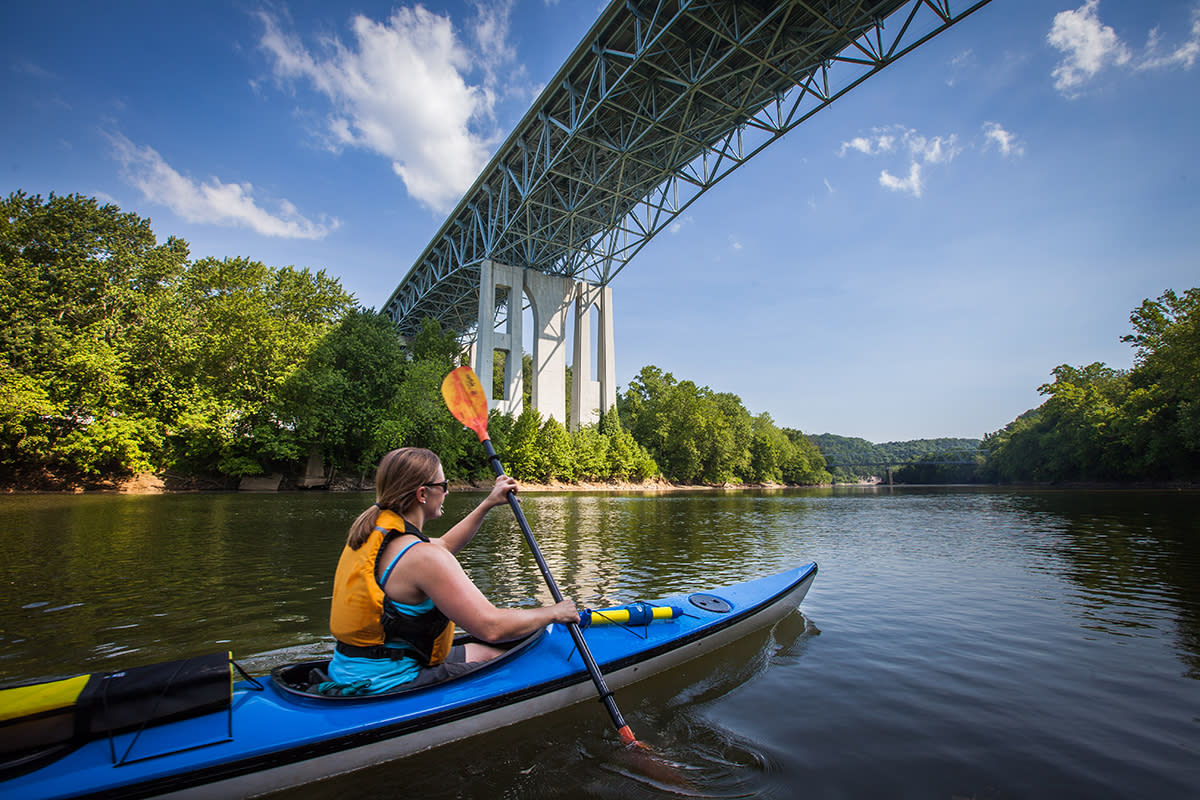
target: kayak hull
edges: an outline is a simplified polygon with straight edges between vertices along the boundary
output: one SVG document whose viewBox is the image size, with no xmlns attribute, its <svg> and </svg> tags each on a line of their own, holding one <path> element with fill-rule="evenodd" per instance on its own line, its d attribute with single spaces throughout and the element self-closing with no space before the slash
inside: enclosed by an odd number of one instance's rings
<svg viewBox="0 0 1200 800">
<path fill-rule="evenodd" d="M 130 735 L 90 742 L 46 768 L 0 783 L 0 790 L 7 798 L 130 797 L 219 798 L 252 796 L 304 784 L 378 764 L 525 721 L 596 697 L 596 691 L 565 626 L 551 626 L 546 633 L 499 663 L 450 682 L 390 696 L 332 700 L 299 696 L 265 680 L 261 690 L 245 680 L 235 685 L 227 732 L 224 713 L 145 730 L 136 743 Z M 615 625 L 591 627 L 583 633 L 610 689 L 616 690 L 723 647 L 782 619 L 800 604 L 816 576 L 817 565 L 812 563 L 777 574 L 720 589 L 663 599 L 685 608 L 683 617 L 630 630 Z M 124 763 L 114 764 L 114 754 L 141 747 Z"/>
</svg>

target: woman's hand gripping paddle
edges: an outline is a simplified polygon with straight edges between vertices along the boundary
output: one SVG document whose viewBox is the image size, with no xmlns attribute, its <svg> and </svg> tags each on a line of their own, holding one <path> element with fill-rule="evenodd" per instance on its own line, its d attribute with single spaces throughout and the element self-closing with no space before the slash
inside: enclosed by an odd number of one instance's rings
<svg viewBox="0 0 1200 800">
<path fill-rule="evenodd" d="M 441 391 L 451 413 L 464 425 L 475 432 L 484 447 L 489 461 L 496 475 L 504 475 L 504 469 L 487 435 L 488 404 L 486 395 L 474 371 L 468 366 L 462 366 L 450 372 L 443 381 Z M 568 627 L 575 644 L 621 739 L 627 745 L 640 745 L 626 724 L 592 655 L 578 624 L 573 622 Z M 563 597 L 545 561 L 514 493 L 509 492 L 508 500 L 528 545 L 556 602 L 562 601 Z"/>
</svg>

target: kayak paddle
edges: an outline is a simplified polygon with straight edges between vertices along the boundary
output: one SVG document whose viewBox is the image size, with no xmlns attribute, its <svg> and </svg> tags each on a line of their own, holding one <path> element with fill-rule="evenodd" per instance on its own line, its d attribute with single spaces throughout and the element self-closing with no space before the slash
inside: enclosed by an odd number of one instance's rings
<svg viewBox="0 0 1200 800">
<path fill-rule="evenodd" d="M 489 462 L 497 476 L 506 474 L 487 434 L 488 400 L 478 378 L 470 366 L 461 366 L 450 372 L 443 381 L 441 388 L 443 397 L 451 413 L 465 426 L 475 432 L 485 449 Z M 640 744 L 624 720 L 592 655 L 578 623 L 572 622 L 568 627 L 576 647 L 580 654 L 623 743 L 630 745 Z M 515 494 L 510 491 L 508 500 L 528 545 L 556 602 L 562 601 L 563 597 L 534 537 Z"/>
</svg>

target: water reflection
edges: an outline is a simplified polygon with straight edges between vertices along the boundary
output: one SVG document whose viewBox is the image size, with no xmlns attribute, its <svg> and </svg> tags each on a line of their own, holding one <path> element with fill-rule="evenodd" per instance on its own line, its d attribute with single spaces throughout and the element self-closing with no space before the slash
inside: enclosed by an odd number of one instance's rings
<svg viewBox="0 0 1200 800">
<path fill-rule="evenodd" d="M 1193 494 L 1130 492 L 1005 492 L 970 490 L 894 490 L 884 489 L 659 494 L 525 494 L 523 508 L 562 591 L 585 605 L 598 607 L 715 586 L 848 551 L 869 574 L 891 575 L 898 566 L 920 561 L 923 573 L 944 566 L 953 573 L 978 562 L 999 562 L 1067 580 L 1076 587 L 1068 599 L 1085 629 L 1114 636 L 1178 636 L 1190 670 L 1200 666 L 1200 607 L 1197 595 L 1200 550 Z M 372 498 L 369 494 L 314 493 L 281 495 L 77 496 L 11 496 L 0 499 L 0 557 L 6 590 L 0 679 L 13 680 L 63 671 L 101 669 L 115 660 L 146 662 L 227 646 L 244 655 L 327 642 L 329 583 L 349 523 Z M 490 514 L 475 542 L 461 555 L 465 568 L 495 602 L 518 605 L 549 602 L 549 593 L 511 515 L 501 507 Z M 476 494 L 455 492 L 434 535 L 479 501 Z"/>
</svg>

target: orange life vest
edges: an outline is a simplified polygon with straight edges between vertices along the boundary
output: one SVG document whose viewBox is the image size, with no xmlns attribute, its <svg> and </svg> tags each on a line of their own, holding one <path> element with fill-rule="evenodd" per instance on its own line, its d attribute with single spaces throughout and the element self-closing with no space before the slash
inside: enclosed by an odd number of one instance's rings
<svg viewBox="0 0 1200 800">
<path fill-rule="evenodd" d="M 342 649 L 348 655 L 378 658 L 399 658 L 415 655 L 425 666 L 434 666 L 445 660 L 453 643 L 454 625 L 435 607 L 416 616 L 400 613 L 391 606 L 376 576 L 377 560 L 387 542 L 399 535 L 411 534 L 428 543 L 429 538 L 394 512 L 385 509 L 380 511 L 375 529 L 357 550 L 345 546 L 336 569 L 329 628 Z"/>
</svg>

